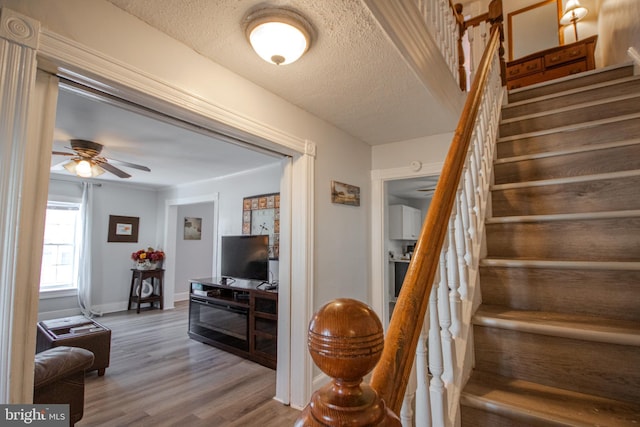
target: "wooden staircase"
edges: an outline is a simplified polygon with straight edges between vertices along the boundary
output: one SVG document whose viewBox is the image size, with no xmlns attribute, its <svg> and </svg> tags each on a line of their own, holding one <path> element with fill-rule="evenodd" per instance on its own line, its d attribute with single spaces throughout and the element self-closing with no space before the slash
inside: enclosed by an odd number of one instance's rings
<svg viewBox="0 0 640 427">
<path fill-rule="evenodd" d="M 462 427 L 542 426 L 640 426 L 640 76 L 633 76 L 633 67 L 624 65 L 509 92 L 509 103 L 503 109 L 491 197 L 491 217 L 486 223 L 487 256 L 480 262 L 481 305 L 474 317 L 475 367 L 461 397 Z"/>
</svg>

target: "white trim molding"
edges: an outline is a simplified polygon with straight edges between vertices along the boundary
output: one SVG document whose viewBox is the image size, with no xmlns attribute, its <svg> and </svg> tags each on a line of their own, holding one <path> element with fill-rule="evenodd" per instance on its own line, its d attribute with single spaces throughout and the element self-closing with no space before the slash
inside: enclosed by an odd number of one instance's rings
<svg viewBox="0 0 640 427">
<path fill-rule="evenodd" d="M 371 305 L 380 319 L 384 319 L 383 324 L 388 326 L 389 314 L 389 308 L 385 296 L 386 290 L 385 283 L 388 274 L 388 255 L 385 249 L 386 236 L 385 227 L 387 211 L 385 189 L 385 181 L 414 178 L 428 176 L 439 175 L 443 166 L 442 162 L 424 164 L 418 161 L 413 161 L 409 166 L 385 169 L 371 170 L 371 272 Z"/>
<path fill-rule="evenodd" d="M 0 11 L 0 112 L 0 246 L 0 328 L 3 332 L 0 336 L 0 403 L 27 403 L 32 401 L 33 379 L 33 355 L 35 351 L 35 323 L 37 316 L 37 307 L 39 275 L 28 265 L 39 234 L 43 233 L 44 221 L 38 222 L 38 215 L 43 209 L 34 196 L 43 178 L 36 172 L 27 178 L 24 171 L 30 169 L 28 165 L 40 165 L 40 126 L 29 127 L 30 121 L 29 106 L 35 85 L 36 69 L 36 49 L 40 27 L 39 22 L 3 7 Z M 46 103 L 40 107 L 45 108 L 50 104 Z"/>
</svg>

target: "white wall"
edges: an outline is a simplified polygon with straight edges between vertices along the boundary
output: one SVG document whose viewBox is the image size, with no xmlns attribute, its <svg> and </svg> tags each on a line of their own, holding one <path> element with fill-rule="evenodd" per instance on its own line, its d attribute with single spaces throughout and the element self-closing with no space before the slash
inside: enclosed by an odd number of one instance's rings
<svg viewBox="0 0 640 427">
<path fill-rule="evenodd" d="M 626 52 L 629 47 L 635 47 L 636 51 L 640 51 L 640 1 L 636 0 L 602 0 L 598 25 L 599 38 L 596 50 L 597 55 L 596 60 L 599 66 L 607 66 L 631 61 Z"/>
<path fill-rule="evenodd" d="M 157 247 L 160 241 L 156 232 L 156 226 L 158 206 L 156 190 L 114 183 L 104 183 L 94 189 L 92 248 L 92 305 L 99 311 L 113 311 L 126 310 L 127 306 L 133 262 L 130 257 L 133 252 L 150 246 Z M 138 243 L 123 243 L 107 242 L 109 219 L 109 215 L 139 217 Z M 79 312 L 77 297 L 40 299 L 39 311 L 49 318 L 63 316 Z M 49 200 L 74 200 L 81 201 L 81 187 L 77 182 L 69 181 L 51 180 L 49 188 Z"/>
<path fill-rule="evenodd" d="M 190 279 L 205 277 L 211 277 L 214 264 L 214 221 L 218 221 L 214 216 L 214 202 L 196 204 L 182 205 L 177 208 L 177 223 L 175 224 L 177 237 L 175 250 L 173 254 L 175 258 L 175 292 L 178 299 L 188 299 Z M 185 217 L 201 218 L 201 240 L 184 240 L 184 223 Z"/>
<path fill-rule="evenodd" d="M 418 161 L 423 164 L 436 163 L 443 163 L 447 153 L 453 137 L 453 133 L 447 133 L 430 136 L 404 141 L 374 146 L 372 150 L 372 170 L 380 170 L 404 167 L 409 167 L 413 161 Z"/>
<path fill-rule="evenodd" d="M 93 304 L 97 311 L 109 312 L 126 310 L 133 262 L 130 258 L 131 253 L 149 246 L 165 250 L 168 257 L 174 257 L 176 266 L 173 277 L 165 277 L 165 281 L 174 280 L 177 299 L 186 299 L 190 278 L 211 276 L 218 262 L 217 253 L 219 238 L 214 243 L 213 228 L 215 220 L 219 225 L 219 235 L 230 234 L 242 234 L 242 198 L 249 196 L 280 191 L 281 166 L 279 162 L 255 170 L 214 180 L 195 183 L 160 191 L 122 184 L 103 183 L 94 189 L 94 212 L 92 292 Z M 108 215 L 133 216 L 140 218 L 139 243 L 107 243 Z M 51 318 L 70 315 L 79 312 L 76 296 L 65 297 L 41 299 L 39 309 L 42 317 Z M 177 206 L 177 223 L 165 225 L 165 207 L 168 200 L 187 199 L 219 192 L 219 218 L 214 217 L 214 203 L 185 204 Z M 71 181 L 52 180 L 49 187 L 50 200 L 81 201 L 81 188 L 78 183 Z M 202 240 L 183 240 L 183 222 L 185 216 L 201 217 L 203 221 Z M 164 247 L 165 236 L 162 232 L 167 227 L 174 227 L 177 236 L 175 248 Z M 278 261 L 271 261 L 270 269 L 278 279 Z"/>
<path fill-rule="evenodd" d="M 142 72 L 203 98 L 225 109 L 236 112 L 250 120 L 260 122 L 287 133 L 314 142 L 317 147 L 315 166 L 315 244 L 316 256 L 314 273 L 316 306 L 327 300 L 348 295 L 367 301 L 368 269 L 367 261 L 369 208 L 368 192 L 371 149 L 367 145 L 310 114 L 204 58 L 188 48 L 103 0 L 0 0 L 0 4 L 40 21 L 44 28 L 83 44 L 105 55 L 138 68 Z M 330 182 L 334 179 L 361 186 L 362 206 L 357 208 L 332 205 L 329 198 Z"/>
<path fill-rule="evenodd" d="M 183 254 L 177 255 L 175 276 L 166 280 L 175 280 L 175 291 L 181 299 L 185 296 L 180 293 L 188 292 L 188 280 L 192 278 L 216 276 L 219 269 L 219 242 L 222 235 L 234 235 L 242 234 L 242 208 L 243 198 L 256 195 L 280 192 L 280 182 L 282 174 L 282 167 L 278 162 L 253 170 L 221 178 L 193 183 L 165 189 L 159 193 L 159 203 L 163 208 L 159 210 L 160 220 L 164 224 L 166 211 L 164 206 L 178 206 L 176 243 L 179 251 L 184 247 L 191 253 L 202 245 L 193 245 L 194 241 L 183 241 L 182 224 L 184 217 L 183 212 L 187 212 L 187 206 L 191 209 L 204 209 L 192 204 L 183 207 L 182 200 L 212 197 L 218 194 L 218 218 L 213 218 L 213 204 L 208 204 L 207 213 L 196 214 L 192 216 L 209 215 L 217 222 L 218 230 L 215 242 L 211 242 L 211 254 L 210 259 L 214 262 L 194 261 L 189 263 L 193 268 L 185 268 L 179 260 L 184 258 Z M 274 274 L 274 278 L 278 279 L 278 261 L 271 261 L 270 269 Z M 203 235 L 210 232 L 205 229 L 205 224 L 212 228 L 213 222 L 206 222 L 203 216 Z M 198 257 L 204 258 L 203 254 L 193 254 Z M 213 229 L 209 229 L 211 233 L 213 240 Z M 203 247 L 210 243 L 202 243 Z M 167 237 L 163 235 L 162 241 Z"/>
</svg>

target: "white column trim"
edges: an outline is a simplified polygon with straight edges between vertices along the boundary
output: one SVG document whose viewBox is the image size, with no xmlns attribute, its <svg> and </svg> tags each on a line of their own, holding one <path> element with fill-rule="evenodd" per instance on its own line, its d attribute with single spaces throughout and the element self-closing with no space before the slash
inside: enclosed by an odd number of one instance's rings
<svg viewBox="0 0 640 427">
<path fill-rule="evenodd" d="M 290 370 L 291 398 L 290 405 L 295 408 L 300 409 L 304 408 L 311 398 L 312 386 L 312 361 L 307 348 L 307 339 L 308 325 L 313 312 L 314 296 L 314 267 L 313 252 L 314 240 L 312 223 L 314 225 L 314 158 L 310 155 L 306 154 L 294 157 L 292 175 L 292 202 L 291 259 L 291 359 Z M 308 225 L 298 221 L 299 218 L 308 218 Z M 299 268 L 306 265 L 307 269 Z"/>
<path fill-rule="evenodd" d="M 36 198 L 28 197 L 36 192 L 41 181 L 36 171 L 28 180 L 24 173 L 28 166 L 40 166 L 40 127 L 29 129 L 29 106 L 35 82 L 36 68 L 36 51 L 39 29 L 39 22 L 2 7 L 0 11 L 0 111 L 0 246 L 0 328 L 3 332 L 0 336 L 0 402 L 7 403 L 31 402 L 33 383 L 33 355 L 35 351 L 35 326 L 37 315 L 37 302 L 33 309 L 32 301 L 37 301 L 37 286 L 32 281 L 39 278 L 39 271 L 34 275 L 28 264 L 33 243 L 41 229 L 36 220 L 39 207 Z"/>
</svg>

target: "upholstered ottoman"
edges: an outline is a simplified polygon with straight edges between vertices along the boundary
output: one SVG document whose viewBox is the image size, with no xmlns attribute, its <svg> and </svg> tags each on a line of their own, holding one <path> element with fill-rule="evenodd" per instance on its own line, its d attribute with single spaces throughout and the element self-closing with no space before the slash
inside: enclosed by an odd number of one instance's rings
<svg viewBox="0 0 640 427">
<path fill-rule="evenodd" d="M 78 347 L 91 351 L 94 355 L 94 362 L 86 371 L 97 370 L 99 376 L 104 375 L 105 369 L 109 366 L 110 358 L 110 350 L 111 330 L 92 319 L 89 319 L 83 316 L 74 316 L 72 317 L 49 320 L 38 322 L 37 327 L 37 335 L 36 352 L 38 353 L 53 347 L 63 346 Z"/>
</svg>

